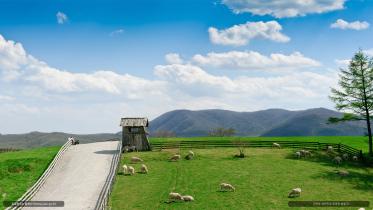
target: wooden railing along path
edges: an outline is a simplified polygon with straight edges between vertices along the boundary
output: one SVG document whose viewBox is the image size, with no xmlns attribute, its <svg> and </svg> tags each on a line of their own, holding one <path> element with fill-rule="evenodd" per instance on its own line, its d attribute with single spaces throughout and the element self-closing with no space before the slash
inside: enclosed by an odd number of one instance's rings
<svg viewBox="0 0 373 210">
<path fill-rule="evenodd" d="M 9 206 L 6 210 L 15 210 L 20 209 L 23 207 L 22 203 L 26 202 L 31 200 L 32 198 L 38 191 L 42 186 L 57 164 L 58 162 L 61 158 L 66 150 L 70 147 L 72 143 L 71 141 L 67 141 L 60 149 L 48 167 L 33 186 L 27 190 L 27 192 L 22 195 L 22 197 L 17 200 L 16 205 Z"/>
<path fill-rule="evenodd" d="M 110 193 L 111 195 L 112 188 L 115 181 L 116 174 L 117 174 L 121 159 L 122 152 L 122 141 L 119 141 L 117 149 L 118 153 L 116 153 L 113 157 L 110 168 L 109 174 L 101 191 L 97 202 L 96 203 L 95 210 L 103 210 L 107 209 Z M 111 139 L 113 140 L 107 140 L 109 141 L 113 141 L 116 139 Z"/>
</svg>

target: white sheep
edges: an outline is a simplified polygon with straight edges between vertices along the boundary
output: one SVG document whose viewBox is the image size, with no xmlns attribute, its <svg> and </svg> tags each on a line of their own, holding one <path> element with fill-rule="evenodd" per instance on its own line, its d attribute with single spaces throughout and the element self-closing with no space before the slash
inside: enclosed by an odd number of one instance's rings
<svg viewBox="0 0 373 210">
<path fill-rule="evenodd" d="M 188 153 L 188 154 L 185 158 L 185 159 L 190 160 L 194 158 L 194 152 L 190 150 Z"/>
<path fill-rule="evenodd" d="M 272 146 L 272 147 L 279 148 L 280 150 L 281 146 L 281 145 L 277 143 L 273 143 Z"/>
<path fill-rule="evenodd" d="M 348 160 L 349 159 L 349 155 L 346 153 L 345 152 L 342 156 L 342 157 L 344 160 Z"/>
<path fill-rule="evenodd" d="M 298 152 L 295 152 L 295 155 L 298 159 L 301 158 L 301 154 L 300 151 L 296 151 Z"/>
<path fill-rule="evenodd" d="M 194 198 L 192 196 L 188 195 L 184 195 L 183 197 L 182 195 L 182 200 L 186 201 L 186 202 L 190 201 L 194 201 Z"/>
<path fill-rule="evenodd" d="M 132 166 L 128 166 L 128 172 L 130 175 L 134 175 L 135 174 L 135 170 Z"/>
<path fill-rule="evenodd" d="M 141 173 L 143 173 L 147 174 L 148 173 L 148 169 L 146 165 L 144 164 L 142 164 L 140 170 Z"/>
<path fill-rule="evenodd" d="M 170 194 L 169 192 L 169 199 L 172 200 L 183 200 L 183 198 L 180 194 L 175 192 L 171 192 Z"/>
<path fill-rule="evenodd" d="M 128 173 L 128 169 L 127 165 L 124 165 L 122 166 L 123 170 L 123 174 L 124 174 Z"/>
<path fill-rule="evenodd" d="M 235 186 L 234 188 L 231 184 L 225 183 L 221 183 L 220 186 L 220 190 L 223 191 L 235 191 Z"/>
<path fill-rule="evenodd" d="M 327 146 L 327 152 L 333 152 L 333 147 L 331 146 Z"/>
<path fill-rule="evenodd" d="M 358 161 L 358 157 L 357 156 L 353 156 L 352 159 L 354 161 Z"/>
<path fill-rule="evenodd" d="M 137 157 L 131 157 L 131 161 L 132 163 L 143 162 L 143 160 L 141 158 Z"/>
<path fill-rule="evenodd" d="M 176 154 L 174 155 L 169 159 L 172 161 L 176 161 L 180 159 L 182 157 L 180 155 Z"/>
<path fill-rule="evenodd" d="M 307 150 L 304 150 L 304 155 L 303 153 L 304 157 L 308 157 L 306 156 L 311 157 L 311 152 Z"/>
<path fill-rule="evenodd" d="M 360 208 L 357 210 L 365 210 L 365 208 Z"/>
<path fill-rule="evenodd" d="M 333 162 L 339 165 L 342 163 L 342 158 L 340 156 L 336 156 L 333 160 Z"/>
<path fill-rule="evenodd" d="M 293 189 L 292 189 L 288 195 L 289 198 L 298 197 L 301 195 L 301 188 L 295 188 Z"/>
</svg>

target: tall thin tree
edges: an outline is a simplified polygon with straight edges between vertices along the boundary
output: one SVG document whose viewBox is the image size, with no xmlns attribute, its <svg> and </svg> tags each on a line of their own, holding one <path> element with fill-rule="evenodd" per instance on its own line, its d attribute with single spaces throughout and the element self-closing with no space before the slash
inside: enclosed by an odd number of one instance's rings
<svg viewBox="0 0 373 210">
<path fill-rule="evenodd" d="M 372 144 L 372 135 L 370 118 L 373 107 L 373 63 L 371 59 L 360 50 L 354 55 L 346 69 L 341 69 L 341 73 L 339 75 L 339 88 L 332 88 L 330 98 L 336 105 L 337 110 L 349 112 L 344 114 L 342 118 L 330 118 L 328 122 L 335 123 L 345 121 L 351 121 L 362 120 L 366 121 L 369 141 L 369 154 L 373 157 Z"/>
</svg>

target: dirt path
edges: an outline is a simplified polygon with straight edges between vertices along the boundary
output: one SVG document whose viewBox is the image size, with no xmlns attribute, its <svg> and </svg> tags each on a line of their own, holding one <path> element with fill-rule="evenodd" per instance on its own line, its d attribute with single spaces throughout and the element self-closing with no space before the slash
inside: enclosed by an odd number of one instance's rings
<svg viewBox="0 0 373 210">
<path fill-rule="evenodd" d="M 72 145 L 64 155 L 57 166 L 47 180 L 38 193 L 33 197 L 32 201 L 64 201 L 64 208 L 39 208 L 35 207 L 31 208 L 22 208 L 31 210 L 42 209 L 59 209 L 84 210 L 93 209 L 95 206 L 100 193 L 108 175 L 113 156 L 120 151 L 118 149 L 119 141 L 108 141 L 106 142 L 102 142 L 76 145 Z"/>
</svg>

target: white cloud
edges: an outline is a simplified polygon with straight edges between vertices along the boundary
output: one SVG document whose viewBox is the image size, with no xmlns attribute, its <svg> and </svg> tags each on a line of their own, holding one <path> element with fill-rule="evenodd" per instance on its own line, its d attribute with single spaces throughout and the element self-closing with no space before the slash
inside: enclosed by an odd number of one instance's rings
<svg viewBox="0 0 373 210">
<path fill-rule="evenodd" d="M 221 30 L 211 27 L 208 29 L 210 41 L 215 44 L 227 45 L 236 46 L 241 46 L 249 44 L 250 40 L 258 38 L 262 39 L 266 39 L 277 42 L 287 42 L 291 39 L 289 37 L 281 33 L 282 27 L 277 21 L 270 21 L 266 22 L 260 21 L 258 22 L 248 22 L 244 24 L 236 25 L 226 29 Z"/>
<path fill-rule="evenodd" d="M 58 25 L 59 24 L 63 24 L 67 22 L 68 20 L 68 18 L 66 14 L 62 12 L 58 11 L 56 15 Z"/>
<path fill-rule="evenodd" d="M 373 48 L 371 49 L 363 50 L 363 52 L 367 55 L 371 57 L 373 57 Z"/>
<path fill-rule="evenodd" d="M 320 66 L 321 64 L 317 61 L 307 57 L 298 52 L 293 53 L 288 55 L 278 53 L 274 53 L 267 56 L 263 55 L 258 52 L 252 51 L 230 51 L 223 53 L 209 53 L 205 56 L 198 54 L 192 58 L 192 62 L 202 66 L 206 66 L 218 68 L 238 69 L 249 70 L 281 71 L 298 70 L 302 70 Z"/>
<path fill-rule="evenodd" d="M 344 67 L 348 66 L 351 60 L 349 59 L 336 59 L 335 62 L 339 67 Z"/>
<path fill-rule="evenodd" d="M 363 30 L 369 28 L 369 23 L 365 21 L 360 21 L 348 22 L 342 19 L 338 19 L 336 22 L 331 24 L 330 27 L 333 28 L 337 28 L 345 30 L 347 29 L 356 30 Z"/>
<path fill-rule="evenodd" d="M 181 64 L 183 63 L 183 59 L 181 58 L 179 54 L 175 53 L 168 53 L 170 54 L 166 54 L 165 57 L 166 62 L 170 64 Z"/>
<path fill-rule="evenodd" d="M 280 0 L 282 1 L 276 0 L 222 0 L 222 3 L 226 5 L 236 13 L 243 13 L 247 12 L 251 13 L 255 15 L 270 15 L 279 18 L 289 17 L 304 16 L 307 14 L 318 13 L 323 13 L 343 9 L 346 0 Z"/>
<path fill-rule="evenodd" d="M 279 108 L 298 109 L 324 106 L 331 107 L 328 97 L 329 89 L 336 81 L 335 72 L 315 73 L 304 71 L 296 71 L 277 76 L 259 77 L 240 76 L 234 77 L 211 74 L 200 66 L 196 66 L 192 61 L 185 63 L 176 62 L 180 56 L 168 56 L 173 58 L 171 64 L 154 66 L 154 76 L 152 80 L 127 74 L 121 74 L 111 71 L 96 71 L 89 73 L 80 73 L 54 68 L 28 54 L 20 44 L 0 37 L 0 94 L 2 103 L 0 103 L 0 117 L 8 121 L 0 121 L 0 125 L 3 133 L 16 132 L 26 132 L 31 130 L 48 131 L 59 131 L 83 133 L 114 132 L 119 130 L 118 123 L 121 116 L 147 116 L 151 119 L 167 111 L 184 108 L 193 109 L 207 109 L 218 108 L 244 111 L 271 108 Z M 264 56 L 265 60 L 269 60 L 276 65 L 286 62 L 271 56 Z M 9 80 L 4 80 L 10 72 L 16 72 L 16 76 Z M 30 126 L 25 127 L 19 126 L 19 121 Z M 212 59 L 214 55 L 208 55 L 203 59 Z M 299 53 L 294 57 L 301 57 Z M 224 63 L 218 65 L 228 65 Z"/>
<path fill-rule="evenodd" d="M 124 29 L 119 29 L 115 30 L 109 33 L 111 34 L 108 35 L 113 36 L 119 35 L 123 33 L 124 33 Z"/>
</svg>

